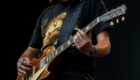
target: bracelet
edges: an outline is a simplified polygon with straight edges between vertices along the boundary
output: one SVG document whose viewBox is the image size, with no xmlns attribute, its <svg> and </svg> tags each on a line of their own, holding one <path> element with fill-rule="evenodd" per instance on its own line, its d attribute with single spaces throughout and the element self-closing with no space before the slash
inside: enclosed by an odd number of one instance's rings
<svg viewBox="0 0 140 80">
<path fill-rule="evenodd" d="M 94 45 L 91 45 L 95 47 L 94 48 L 90 54 L 87 56 L 91 57 L 94 57 L 96 53 L 97 49 Z"/>
<path fill-rule="evenodd" d="M 93 44 L 92 47 L 93 45 L 97 52 L 97 49 Z"/>
</svg>

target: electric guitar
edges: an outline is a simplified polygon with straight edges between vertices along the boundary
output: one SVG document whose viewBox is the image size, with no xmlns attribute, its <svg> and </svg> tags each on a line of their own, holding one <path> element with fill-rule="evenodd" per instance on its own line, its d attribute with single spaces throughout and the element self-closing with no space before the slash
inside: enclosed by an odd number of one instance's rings
<svg viewBox="0 0 140 80">
<path fill-rule="evenodd" d="M 56 76 L 53 73 L 53 71 L 56 65 L 57 67 L 57 64 L 60 64 L 58 63 L 53 63 L 55 62 L 53 61 L 56 60 L 59 62 L 57 58 L 58 54 L 59 55 L 70 46 L 74 43 L 73 38 L 74 37 L 72 37 L 63 44 L 56 49 L 55 48 L 54 46 L 50 46 L 46 48 L 43 52 L 43 55 L 38 59 L 32 59 L 31 61 L 33 65 L 31 69 L 28 71 L 26 71 L 26 75 L 22 76 L 24 77 L 19 76 L 18 75 L 16 80 L 39 80 L 46 79 L 51 80 Z M 112 26 L 114 25 L 113 20 L 116 19 L 116 22 L 119 23 L 119 22 L 118 18 L 121 17 L 122 17 L 122 21 L 126 20 L 125 19 L 124 16 L 126 13 L 127 9 L 125 5 L 123 5 L 119 7 L 110 11 L 109 11 L 101 16 L 99 17 L 98 17 L 82 29 L 86 34 L 89 30 L 93 29 L 97 24 L 98 24 L 102 22 L 104 22 L 111 21 L 110 25 Z M 52 66 L 50 65 L 52 64 L 54 64 L 52 63 L 56 64 Z"/>
</svg>

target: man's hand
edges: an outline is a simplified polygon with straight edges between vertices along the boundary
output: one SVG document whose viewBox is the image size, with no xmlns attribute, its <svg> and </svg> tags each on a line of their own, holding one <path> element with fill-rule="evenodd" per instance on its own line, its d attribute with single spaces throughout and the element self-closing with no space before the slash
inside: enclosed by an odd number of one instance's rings
<svg viewBox="0 0 140 80">
<path fill-rule="evenodd" d="M 87 35 L 86 36 L 85 32 L 84 32 L 81 30 L 80 30 L 75 34 L 74 39 L 74 43 L 79 51 L 84 53 L 88 55 L 89 55 L 94 48 L 92 45 L 92 35 L 91 34 L 92 30 L 91 29 Z"/>
<path fill-rule="evenodd" d="M 41 50 L 38 48 L 28 47 L 24 52 L 19 59 L 17 63 L 17 72 L 19 76 L 24 76 L 26 73 L 26 71 L 30 70 L 31 66 L 32 68 L 32 64 L 31 60 L 35 58 L 37 58 L 37 57 L 39 54 Z"/>
<path fill-rule="evenodd" d="M 19 76 L 23 76 L 27 73 L 25 71 L 31 70 L 30 69 L 31 66 L 32 68 L 32 64 L 28 57 L 23 57 L 19 58 L 19 59 L 17 63 L 17 68 L 18 74 Z M 22 61 L 22 65 L 21 63 Z"/>
</svg>

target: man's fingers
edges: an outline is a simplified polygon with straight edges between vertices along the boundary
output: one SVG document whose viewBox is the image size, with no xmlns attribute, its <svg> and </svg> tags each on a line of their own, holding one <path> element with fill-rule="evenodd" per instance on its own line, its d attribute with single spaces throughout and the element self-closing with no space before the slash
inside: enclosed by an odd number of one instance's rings
<svg viewBox="0 0 140 80">
<path fill-rule="evenodd" d="M 21 65 L 21 61 L 18 61 L 17 66 L 17 68 L 20 67 L 24 66 L 22 65 L 26 66 L 31 67 L 32 66 L 32 62 L 30 61 L 24 61 L 26 60 L 22 61 L 24 63 L 22 64 Z"/>
<path fill-rule="evenodd" d="M 25 75 L 19 72 L 18 73 L 19 76 L 23 76 Z"/>
<path fill-rule="evenodd" d="M 23 63 L 24 59 L 22 58 L 18 60 L 17 65 L 21 64 L 22 61 Z"/>
<path fill-rule="evenodd" d="M 32 63 L 29 61 L 24 61 L 24 65 L 30 67 L 32 66 Z"/>
<path fill-rule="evenodd" d="M 81 32 L 77 32 L 76 35 L 80 42 L 81 41 L 84 39 L 82 35 L 79 33 Z"/>
<path fill-rule="evenodd" d="M 87 37 L 87 36 L 84 31 L 80 30 L 78 31 L 79 33 L 83 38 L 84 39 L 88 38 Z"/>
<path fill-rule="evenodd" d="M 25 70 L 29 70 L 31 69 L 25 66 L 21 65 L 20 68 L 21 69 L 27 71 Z"/>
<path fill-rule="evenodd" d="M 19 68 L 18 69 L 18 75 L 22 76 L 26 74 L 27 73 Z"/>
<path fill-rule="evenodd" d="M 78 38 L 76 34 L 74 37 L 74 43 L 79 44 L 80 42 L 79 38 Z"/>
<path fill-rule="evenodd" d="M 24 58 L 23 65 L 28 66 L 32 66 L 32 63 L 29 58 Z"/>
</svg>

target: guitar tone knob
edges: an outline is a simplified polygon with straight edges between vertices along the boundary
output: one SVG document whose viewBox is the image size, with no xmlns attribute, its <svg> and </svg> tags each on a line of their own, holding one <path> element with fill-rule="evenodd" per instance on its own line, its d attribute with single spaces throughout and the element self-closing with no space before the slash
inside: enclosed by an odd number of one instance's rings
<svg viewBox="0 0 140 80">
<path fill-rule="evenodd" d="M 118 24 L 119 23 L 119 19 L 116 19 L 116 23 Z"/>
<path fill-rule="evenodd" d="M 114 24 L 113 20 L 112 22 L 111 20 L 110 25 L 113 26 Z"/>
<path fill-rule="evenodd" d="M 125 19 L 125 17 L 122 17 L 122 21 L 126 20 Z"/>
</svg>

